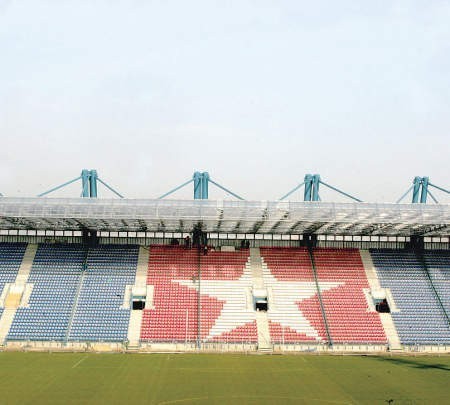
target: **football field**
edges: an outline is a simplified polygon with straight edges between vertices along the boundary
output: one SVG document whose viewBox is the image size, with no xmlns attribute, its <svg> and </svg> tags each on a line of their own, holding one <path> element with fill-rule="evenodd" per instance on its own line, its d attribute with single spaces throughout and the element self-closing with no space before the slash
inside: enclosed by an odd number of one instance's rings
<svg viewBox="0 0 450 405">
<path fill-rule="evenodd" d="M 94 404 L 98 403 L 109 404 L 121 403 L 136 404 L 364 404 L 404 404 L 419 403 L 440 404 L 450 403 L 450 357 L 413 356 L 381 357 L 371 356 L 263 355 L 177 354 L 122 354 L 44 353 L 0 352 L 0 404 L 40 404 L 53 403 Z"/>
</svg>

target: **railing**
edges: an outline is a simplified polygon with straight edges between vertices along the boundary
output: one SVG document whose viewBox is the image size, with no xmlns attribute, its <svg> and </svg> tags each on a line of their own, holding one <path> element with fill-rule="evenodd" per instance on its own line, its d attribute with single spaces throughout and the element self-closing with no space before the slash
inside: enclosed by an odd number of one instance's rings
<svg viewBox="0 0 450 405">
<path fill-rule="evenodd" d="M 78 283 L 75 295 L 75 298 L 71 311 L 68 325 L 65 338 L 65 342 L 67 342 L 69 338 L 72 328 L 73 322 L 76 312 L 80 295 L 81 290 L 84 280 L 87 269 L 88 258 L 89 254 L 89 249 L 90 248 L 86 247 L 84 257 L 82 270 Z"/>
<path fill-rule="evenodd" d="M 319 300 L 320 307 L 322 315 L 327 336 L 328 341 L 328 345 L 332 346 L 333 342 L 329 328 L 326 313 L 323 302 L 322 297 L 321 291 L 318 279 L 315 261 L 314 255 L 313 251 L 312 246 L 308 246 L 308 252 L 310 260 L 317 292 L 317 296 Z"/>
<path fill-rule="evenodd" d="M 105 351 L 116 352 L 125 352 L 129 350 L 145 352 L 175 351 L 180 352 L 215 352 L 219 353 L 232 352 L 257 352 L 257 343 L 244 341 L 231 343 L 203 341 L 200 350 L 197 346 L 197 341 L 186 342 L 182 341 L 141 341 L 137 347 L 129 347 L 127 340 L 115 342 L 99 340 L 95 341 L 71 341 L 67 342 L 50 340 L 46 341 L 29 340 L 7 340 L 0 349 L 28 351 L 50 351 L 55 350 L 59 351 L 76 352 L 82 351 L 87 352 Z M 278 343 L 273 343 L 272 348 L 275 353 L 289 353 L 296 352 L 324 354 L 343 353 L 389 353 L 389 345 L 355 343 L 335 344 L 331 347 L 324 343 Z M 450 343 L 437 345 L 403 345 L 401 352 L 406 354 L 429 353 L 450 353 Z"/>
</svg>

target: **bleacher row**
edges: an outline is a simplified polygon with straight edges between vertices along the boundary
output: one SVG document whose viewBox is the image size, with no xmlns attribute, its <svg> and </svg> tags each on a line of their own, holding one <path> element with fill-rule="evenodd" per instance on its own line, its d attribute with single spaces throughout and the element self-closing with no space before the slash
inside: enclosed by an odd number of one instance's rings
<svg viewBox="0 0 450 405">
<path fill-rule="evenodd" d="M 27 281 L 33 287 L 27 305 L 17 309 L 6 339 L 10 341 L 93 341 L 124 342 L 127 338 L 131 310 L 125 304 L 125 290 L 134 284 L 140 247 L 132 245 L 102 245 L 89 249 L 77 244 L 39 244 Z M 366 297 L 370 288 L 360 253 L 357 249 L 318 248 L 314 250 L 315 270 L 305 248 L 260 248 L 264 284 L 268 291 L 269 305 L 267 317 L 271 343 L 327 342 L 330 338 L 335 343 L 385 344 L 387 339 L 379 314 L 370 309 Z M 159 342 L 192 342 L 198 339 L 213 342 L 258 342 L 258 332 L 252 294 L 253 280 L 249 265 L 249 249 L 243 249 L 232 252 L 211 251 L 205 256 L 198 254 L 197 250 L 174 246 L 155 245 L 150 247 L 147 284 L 153 286 L 153 306 L 143 310 L 140 336 L 142 341 Z M 370 250 L 371 256 L 381 288 L 389 289 L 398 311 L 391 313 L 402 344 L 450 344 L 450 251 L 426 251 L 421 259 L 412 252 L 395 250 Z M 0 295 L 7 285 L 15 282 L 27 245 L 23 243 L 0 243 Z M 4 308 L 0 301 L 0 318 Z"/>
</svg>

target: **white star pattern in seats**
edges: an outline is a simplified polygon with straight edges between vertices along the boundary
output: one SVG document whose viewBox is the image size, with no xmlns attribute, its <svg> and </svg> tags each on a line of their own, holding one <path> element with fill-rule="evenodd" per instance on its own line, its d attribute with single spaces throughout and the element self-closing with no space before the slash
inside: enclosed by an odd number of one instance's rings
<svg viewBox="0 0 450 405">
<path fill-rule="evenodd" d="M 271 289 L 272 295 L 272 301 L 269 303 L 268 316 L 269 321 L 280 323 L 282 327 L 288 327 L 297 332 L 318 340 L 322 340 L 316 329 L 311 324 L 299 308 L 298 303 L 302 301 L 313 297 L 317 295 L 316 283 L 313 281 L 280 281 L 273 276 L 269 269 L 263 269 L 263 277 L 266 288 Z M 319 282 L 320 291 L 323 292 L 338 287 L 345 283 L 339 282 Z"/>
<path fill-rule="evenodd" d="M 224 302 L 222 310 L 219 316 L 210 330 L 207 338 L 210 339 L 231 331 L 238 327 L 255 320 L 255 313 L 252 306 L 252 302 L 248 302 L 249 292 L 253 284 L 251 269 L 245 268 L 244 272 L 238 280 L 209 280 L 201 279 L 200 288 L 201 294 L 213 297 Z M 198 285 L 197 281 L 187 280 L 172 280 L 181 285 L 198 290 Z"/>
<path fill-rule="evenodd" d="M 249 297 L 248 292 L 254 284 L 250 268 L 246 268 L 239 280 L 208 280 L 202 279 L 200 285 L 201 294 L 217 298 L 225 303 L 220 314 L 210 330 L 207 338 L 210 339 L 231 331 L 256 319 L 252 301 L 248 303 Z M 316 330 L 310 323 L 298 307 L 299 302 L 317 295 L 315 281 L 281 281 L 275 278 L 268 269 L 264 269 L 263 276 L 265 287 L 271 290 L 271 298 L 269 302 L 268 317 L 270 321 L 279 323 L 284 327 L 288 327 L 299 333 L 319 340 L 321 339 Z M 339 282 L 320 282 L 319 285 L 322 292 L 338 287 L 345 283 Z M 191 280 L 172 280 L 179 284 L 198 291 L 198 282 Z"/>
</svg>

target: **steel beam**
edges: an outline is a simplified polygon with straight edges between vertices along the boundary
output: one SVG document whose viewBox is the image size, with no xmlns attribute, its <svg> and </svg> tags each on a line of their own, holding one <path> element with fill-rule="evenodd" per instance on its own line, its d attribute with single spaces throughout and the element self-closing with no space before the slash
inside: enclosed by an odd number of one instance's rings
<svg viewBox="0 0 450 405">
<path fill-rule="evenodd" d="M 202 174 L 199 172 L 195 172 L 193 176 L 194 186 L 194 199 L 201 199 L 202 191 Z"/>
<path fill-rule="evenodd" d="M 420 203 L 426 204 L 425 203 L 427 202 L 428 190 L 428 184 L 429 178 L 427 177 L 423 177 L 422 180 L 422 188 L 421 192 Z"/>
<path fill-rule="evenodd" d="M 60 185 L 49 190 L 45 192 L 38 195 L 37 197 L 42 197 L 57 190 L 62 188 L 79 180 L 80 180 L 81 177 L 80 176 L 76 178 Z"/>
<path fill-rule="evenodd" d="M 90 172 L 89 185 L 89 189 L 90 195 L 88 195 L 92 198 L 97 198 L 97 182 L 98 178 L 97 171 L 95 170 L 91 170 Z"/>
<path fill-rule="evenodd" d="M 240 200 L 244 200 L 244 198 L 243 198 L 238 195 L 234 193 L 228 189 L 222 186 L 211 179 L 209 179 L 209 183 L 210 182 L 218 187 L 224 191 L 230 194 L 236 198 Z"/>
<path fill-rule="evenodd" d="M 304 190 L 304 201 L 311 201 L 311 195 L 313 176 L 310 174 L 306 174 L 304 180 L 305 187 Z"/>
<path fill-rule="evenodd" d="M 337 192 L 354 200 L 358 202 L 362 202 L 363 201 L 359 199 L 350 195 L 350 194 L 344 192 L 326 183 L 320 180 L 319 180 L 321 184 L 322 184 L 327 187 Z"/>
<path fill-rule="evenodd" d="M 319 201 L 320 199 L 319 194 L 320 176 L 319 174 L 315 174 L 313 177 L 312 182 L 312 201 Z"/>
<path fill-rule="evenodd" d="M 209 192 L 208 188 L 209 184 L 209 173 L 207 172 L 203 172 L 202 174 L 201 185 L 201 189 L 202 193 L 201 198 L 204 199 L 208 199 Z"/>
<path fill-rule="evenodd" d="M 447 190 L 443 188 L 431 183 L 432 182 L 428 182 L 428 185 L 433 187 L 448 194 L 450 194 L 450 191 Z"/>
<path fill-rule="evenodd" d="M 187 185 L 193 181 L 195 180 L 193 179 L 191 179 L 186 182 L 173 189 L 159 197 L 158 198 L 158 199 L 162 199 L 168 196 L 182 188 Z"/>
<path fill-rule="evenodd" d="M 82 187 L 82 191 L 81 196 L 84 198 L 88 198 L 90 195 L 90 185 L 89 187 L 90 179 L 90 171 L 86 169 L 83 169 L 81 173 Z"/>
<path fill-rule="evenodd" d="M 105 182 L 98 177 L 97 176 L 97 180 L 101 183 L 112 192 L 118 196 L 118 197 L 123 198 L 124 198 L 121 194 L 114 189 Z"/>
<path fill-rule="evenodd" d="M 413 186 L 412 203 L 418 203 L 419 201 L 419 197 L 422 179 L 420 177 L 416 176 L 413 181 Z"/>
<path fill-rule="evenodd" d="M 287 198 L 288 197 L 300 188 L 306 183 L 304 182 L 301 183 L 289 192 L 283 196 L 279 199 L 281 201 Z"/>
</svg>

